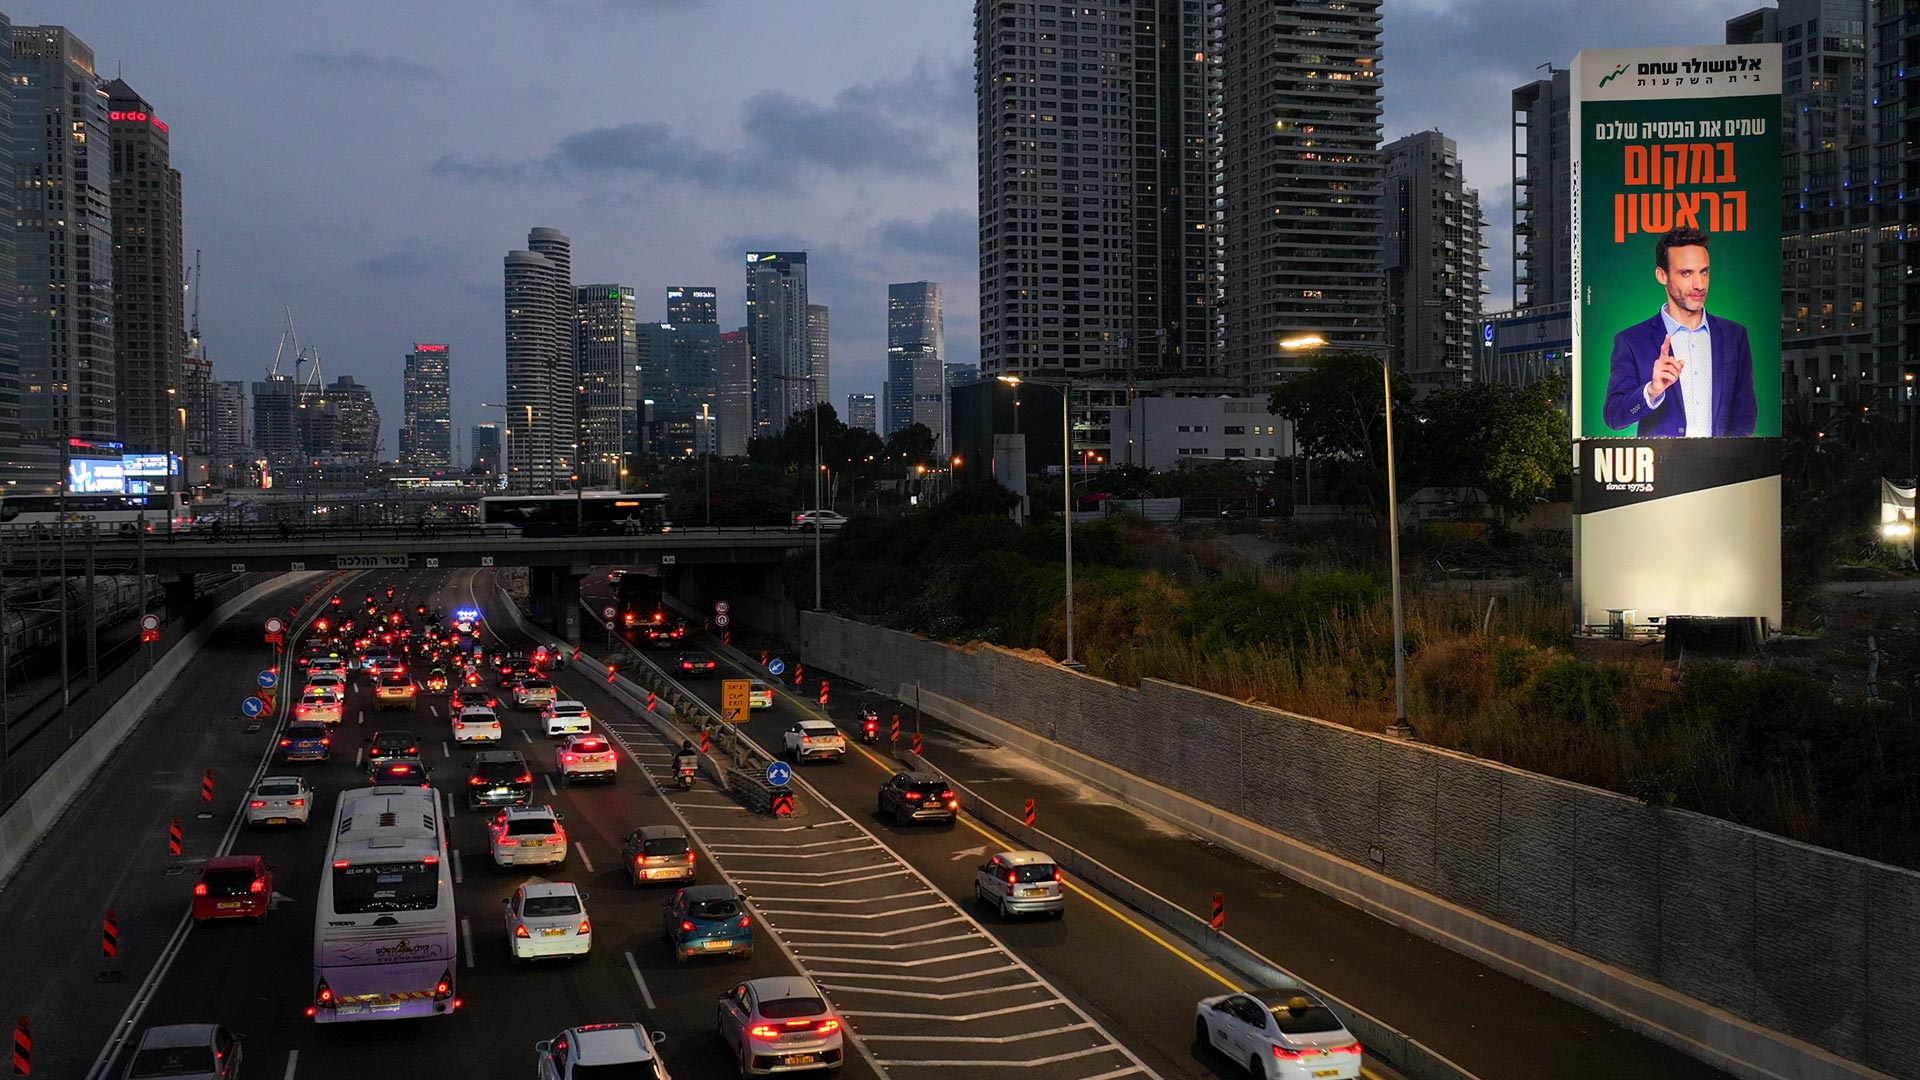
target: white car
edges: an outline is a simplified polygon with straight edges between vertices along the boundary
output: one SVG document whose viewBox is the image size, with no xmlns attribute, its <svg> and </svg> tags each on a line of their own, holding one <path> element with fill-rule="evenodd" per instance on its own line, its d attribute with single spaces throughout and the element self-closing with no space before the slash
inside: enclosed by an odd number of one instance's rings
<svg viewBox="0 0 1920 1080">
<path fill-rule="evenodd" d="M 588 733 L 567 736 L 556 753 L 556 765 L 563 784 L 584 776 L 614 782 L 617 776 L 617 756 L 611 741 L 605 736 Z"/>
<path fill-rule="evenodd" d="M 844 736 L 833 723 L 821 720 L 802 720 L 791 725 L 783 735 L 785 754 L 798 763 L 815 757 L 833 761 L 843 761 L 847 748 Z"/>
<path fill-rule="evenodd" d="M 249 827 L 264 825 L 308 825 L 314 796 L 312 788 L 305 779 L 295 776 L 268 776 L 262 778 L 249 793 L 245 821 Z"/>
<path fill-rule="evenodd" d="M 309 677 L 320 674 L 332 674 L 344 677 L 348 673 L 349 668 L 346 660 L 339 657 L 328 656 L 312 658 L 305 667 Z"/>
<path fill-rule="evenodd" d="M 761 680 L 751 680 L 749 688 L 749 705 L 750 709 L 772 708 L 774 704 L 774 694 L 771 685 Z"/>
<path fill-rule="evenodd" d="M 515 706 L 522 709 L 543 708 L 557 700 L 557 693 L 552 683 L 545 678 L 537 677 L 528 677 L 518 680 L 514 685 L 512 693 Z"/>
<path fill-rule="evenodd" d="M 530 865 L 564 865 L 569 851 L 565 829 L 560 825 L 561 815 L 549 805 L 504 807 L 489 822 L 490 850 L 495 865 L 499 867 Z"/>
<path fill-rule="evenodd" d="M 506 908 L 505 921 L 511 961 L 516 964 L 529 959 L 585 957 L 591 949 L 591 923 L 584 907 L 585 896 L 573 883 L 533 881 L 518 887 L 511 897 L 501 899 Z"/>
<path fill-rule="evenodd" d="M 1003 851 L 992 856 L 977 868 L 974 891 L 977 901 L 995 906 L 1003 920 L 1015 914 L 1044 912 L 1059 920 L 1065 914 L 1065 893 L 1061 873 L 1051 857 L 1039 851 Z"/>
<path fill-rule="evenodd" d="M 344 676 L 336 672 L 315 672 L 309 669 L 303 690 L 303 694 L 317 693 L 321 692 L 338 694 L 344 697 L 348 686 Z"/>
<path fill-rule="evenodd" d="M 805 977 L 785 976 L 746 980 L 720 996 L 717 1021 L 719 1033 L 739 1063 L 739 1075 L 744 1077 L 805 1068 L 838 1069 L 843 1062 L 843 1023 L 815 984 Z"/>
<path fill-rule="evenodd" d="M 452 738 L 455 743 L 499 742 L 503 736 L 502 725 L 493 709 L 482 706 L 470 706 L 461 709 L 451 719 Z"/>
<path fill-rule="evenodd" d="M 542 710 L 541 715 L 546 735 L 551 738 L 575 734 L 585 734 L 590 731 L 593 718 L 586 706 L 579 701 L 567 700 L 554 700 Z"/>
<path fill-rule="evenodd" d="M 1254 1076 L 1268 1080 L 1350 1080 L 1362 1076 L 1363 1051 L 1360 1044 L 1328 1007 L 1307 991 L 1297 988 L 1271 988 L 1203 998 L 1196 1007 L 1195 1040 L 1216 1049 L 1235 1063 L 1244 1063 Z"/>
<path fill-rule="evenodd" d="M 294 719 L 313 720 L 330 724 L 341 723 L 343 711 L 343 699 L 341 695 L 327 692 L 316 692 L 302 695 L 294 710 Z"/>
<path fill-rule="evenodd" d="M 640 1080 L 671 1080 L 667 1067 L 656 1048 L 666 1037 L 663 1031 L 646 1032 L 639 1024 L 620 1023 L 590 1025 L 569 1029 L 552 1039 L 535 1044 L 539 1080 L 584 1080 L 588 1077 L 609 1076 L 631 1077 Z"/>
<path fill-rule="evenodd" d="M 848 521 L 847 517 L 835 511 L 822 509 L 811 511 L 800 511 L 794 515 L 793 528 L 797 530 L 811 530 L 817 527 L 825 532 L 842 528 Z"/>
</svg>

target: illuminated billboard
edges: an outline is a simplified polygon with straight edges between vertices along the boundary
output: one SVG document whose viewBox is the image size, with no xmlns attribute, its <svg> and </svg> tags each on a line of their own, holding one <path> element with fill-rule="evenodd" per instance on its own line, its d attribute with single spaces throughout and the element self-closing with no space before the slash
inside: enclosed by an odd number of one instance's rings
<svg viewBox="0 0 1920 1080">
<path fill-rule="evenodd" d="M 111 453 L 96 445 L 91 447 L 70 447 L 68 458 L 68 491 L 75 493 L 106 494 L 144 494 L 156 486 L 149 482 L 179 475 L 179 457 L 165 453 Z"/>
</svg>

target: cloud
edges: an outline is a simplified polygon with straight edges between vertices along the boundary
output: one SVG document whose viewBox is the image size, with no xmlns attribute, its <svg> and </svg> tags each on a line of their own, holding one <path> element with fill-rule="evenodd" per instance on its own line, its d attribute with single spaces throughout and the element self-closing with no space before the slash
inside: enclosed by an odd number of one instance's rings
<svg viewBox="0 0 1920 1080">
<path fill-rule="evenodd" d="M 291 58 L 296 65 L 326 73 L 352 76 L 358 78 L 378 78 L 403 82 L 443 82 L 447 78 L 433 67 L 407 58 L 395 56 L 379 56 L 356 50 L 351 52 L 309 51 L 297 54 Z"/>
<path fill-rule="evenodd" d="M 969 262 L 977 257 L 979 232 L 978 215 L 974 212 L 943 208 L 923 220 L 894 219 L 881 223 L 875 231 L 883 247 L 907 254 Z"/>
<path fill-rule="evenodd" d="M 929 128 L 903 126 L 893 119 L 894 111 L 851 91 L 844 91 L 829 105 L 823 106 L 779 92 L 762 92 L 747 100 L 743 128 L 756 150 L 780 162 L 807 161 L 843 174 L 857 170 L 871 170 L 885 174 L 924 175 L 940 172 L 946 159 L 936 147 L 937 134 Z"/>
<path fill-rule="evenodd" d="M 362 260 L 355 264 L 357 269 L 371 276 L 389 279 L 403 279 L 435 275 L 444 275 L 452 262 L 451 253 L 441 245 L 411 237 L 399 248 Z"/>
<path fill-rule="evenodd" d="M 696 138 L 673 135 L 664 124 L 649 122 L 586 130 L 562 138 L 544 164 L 558 172 L 642 174 L 665 180 L 693 180 L 712 184 L 741 185 L 755 178 L 741 160 L 707 148 Z"/>
</svg>

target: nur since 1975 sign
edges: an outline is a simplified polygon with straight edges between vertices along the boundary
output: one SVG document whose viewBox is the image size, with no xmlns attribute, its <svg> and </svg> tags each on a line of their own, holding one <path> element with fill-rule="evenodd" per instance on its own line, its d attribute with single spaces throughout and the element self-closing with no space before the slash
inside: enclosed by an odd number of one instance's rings
<svg viewBox="0 0 1920 1080">
<path fill-rule="evenodd" d="M 1571 68 L 1573 288 L 1571 420 L 1575 451 L 1575 624 L 1606 624 L 1609 610 L 1633 609 L 1641 621 L 1675 615 L 1756 617 L 1781 624 L 1778 438 L 1781 430 L 1780 46 L 1766 44 L 1585 51 Z"/>
</svg>

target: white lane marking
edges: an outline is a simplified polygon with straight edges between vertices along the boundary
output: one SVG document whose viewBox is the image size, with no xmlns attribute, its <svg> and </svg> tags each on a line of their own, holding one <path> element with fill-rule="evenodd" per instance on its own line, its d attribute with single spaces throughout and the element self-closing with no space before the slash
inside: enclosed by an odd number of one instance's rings
<svg viewBox="0 0 1920 1080">
<path fill-rule="evenodd" d="M 365 721 L 365 710 L 363 709 L 357 711 L 357 724 L 363 726 Z"/>
<path fill-rule="evenodd" d="M 436 718 L 440 716 L 437 705 L 431 705 L 430 703 L 429 709 L 432 716 Z"/>
<path fill-rule="evenodd" d="M 573 850 L 580 858 L 587 871 L 591 874 L 596 872 L 594 867 L 584 848 L 581 845 L 575 844 Z"/>
<path fill-rule="evenodd" d="M 355 764 L 356 768 L 361 768 L 364 755 L 365 755 L 365 748 L 363 747 L 356 750 L 356 755 Z"/>
<path fill-rule="evenodd" d="M 532 744 L 533 740 L 532 737 L 528 731 L 520 728 L 519 733 L 528 744 Z"/>
<path fill-rule="evenodd" d="M 472 969 L 475 965 L 475 959 L 470 920 L 463 916 L 460 920 L 460 928 L 465 951 L 466 968 Z"/>
<path fill-rule="evenodd" d="M 454 879 L 457 885 L 463 883 L 464 879 L 461 853 L 459 849 L 455 849 L 451 851 Z"/>
<path fill-rule="evenodd" d="M 557 789 L 550 773 L 542 773 L 542 778 L 545 782 L 551 794 L 557 796 Z"/>
<path fill-rule="evenodd" d="M 451 756 L 451 751 L 447 741 L 442 740 L 443 756 L 450 758 Z"/>
<path fill-rule="evenodd" d="M 457 816 L 456 800 L 449 799 L 446 803 L 447 809 L 447 816 L 450 818 Z"/>
<path fill-rule="evenodd" d="M 289 1053 L 285 1070 L 283 1074 L 283 1080 L 293 1080 L 296 1074 L 297 1065 L 299 1054 L 298 1050 L 291 1050 Z"/>
<path fill-rule="evenodd" d="M 628 967 L 649 1010 L 654 1010 L 656 1007 L 647 984 L 631 951 L 626 951 L 624 955 Z"/>
</svg>

